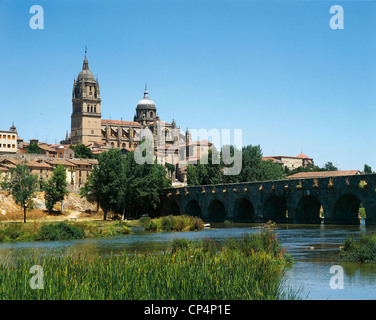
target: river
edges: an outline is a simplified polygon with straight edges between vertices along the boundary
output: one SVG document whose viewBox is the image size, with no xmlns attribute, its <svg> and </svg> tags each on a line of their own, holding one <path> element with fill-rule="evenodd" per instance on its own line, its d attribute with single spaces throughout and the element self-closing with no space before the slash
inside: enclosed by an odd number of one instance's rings
<svg viewBox="0 0 376 320">
<path fill-rule="evenodd" d="M 300 289 L 302 296 L 312 300 L 353 299 L 376 299 L 376 265 L 367 265 L 355 263 L 339 263 L 338 257 L 339 249 L 347 235 L 351 234 L 356 237 L 361 233 L 376 232 L 376 227 L 362 225 L 358 226 L 312 225 L 279 224 L 277 230 L 279 242 L 286 248 L 286 252 L 293 256 L 295 262 L 293 266 L 287 270 L 284 277 L 287 285 L 295 290 Z M 193 240 L 202 239 L 206 237 L 221 242 L 228 237 L 240 237 L 246 233 L 258 232 L 261 225 L 257 224 L 213 223 L 212 228 L 198 232 L 179 232 L 148 233 L 139 228 L 133 228 L 133 234 L 104 239 L 92 239 L 61 241 L 5 243 L 0 244 L 0 259 L 32 255 L 48 255 L 52 254 L 61 255 L 75 254 L 95 256 L 104 256 L 124 254 L 138 252 L 148 252 L 164 250 L 168 241 L 182 237 Z M 330 273 L 331 266 L 341 265 L 343 272 L 343 289 L 333 289 L 330 285 L 331 278 L 340 275 L 337 268 L 336 273 Z"/>
</svg>

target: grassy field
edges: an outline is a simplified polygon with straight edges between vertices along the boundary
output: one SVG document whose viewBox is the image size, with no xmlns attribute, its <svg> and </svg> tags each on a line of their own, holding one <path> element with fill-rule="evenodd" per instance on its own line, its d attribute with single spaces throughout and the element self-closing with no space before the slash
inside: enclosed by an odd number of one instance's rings
<svg viewBox="0 0 376 320">
<path fill-rule="evenodd" d="M 56 299 L 60 300 L 71 299 L 94 299 L 98 300 L 111 299 L 153 299 L 191 299 L 195 300 L 220 299 L 263 299 L 298 299 L 299 295 L 285 287 L 282 281 L 283 269 L 288 262 L 284 250 L 280 247 L 273 230 L 266 229 L 258 234 L 246 235 L 240 240 L 230 239 L 220 248 L 217 243 L 207 239 L 192 242 L 185 239 L 175 239 L 163 253 L 112 256 L 108 258 L 64 257 L 25 258 L 11 261 L 7 264 L 0 265 L 0 299 Z M 30 289 L 30 268 L 34 265 L 40 265 L 43 269 L 43 289 Z"/>
</svg>

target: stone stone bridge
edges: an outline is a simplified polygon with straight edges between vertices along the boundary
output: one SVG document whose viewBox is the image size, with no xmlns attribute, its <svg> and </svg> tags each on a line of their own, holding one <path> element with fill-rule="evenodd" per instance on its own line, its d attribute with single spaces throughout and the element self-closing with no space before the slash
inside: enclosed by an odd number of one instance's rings
<svg viewBox="0 0 376 320">
<path fill-rule="evenodd" d="M 230 220 L 236 222 L 265 222 L 270 220 L 281 223 L 287 222 L 294 223 L 319 223 L 323 222 L 329 224 L 360 224 L 360 219 L 358 214 L 361 203 L 366 210 L 366 225 L 376 225 L 376 174 L 362 174 L 349 176 L 339 176 L 327 178 L 284 180 L 259 182 L 170 188 L 164 190 L 158 212 L 163 215 L 176 214 L 186 214 L 201 217 L 205 222 Z"/>
</svg>

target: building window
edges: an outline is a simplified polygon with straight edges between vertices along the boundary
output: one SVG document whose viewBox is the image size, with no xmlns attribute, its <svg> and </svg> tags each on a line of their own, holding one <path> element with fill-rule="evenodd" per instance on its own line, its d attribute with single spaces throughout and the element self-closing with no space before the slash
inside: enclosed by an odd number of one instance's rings
<svg viewBox="0 0 376 320">
<path fill-rule="evenodd" d="M 94 111 L 96 114 L 96 106 L 94 106 Z"/>
<path fill-rule="evenodd" d="M 153 118 L 153 112 L 150 112 L 150 117 Z"/>
<path fill-rule="evenodd" d="M 91 130 L 91 134 L 93 135 L 94 134 L 94 130 Z"/>
<path fill-rule="evenodd" d="M 87 106 L 87 112 L 89 112 L 89 106 Z"/>
</svg>

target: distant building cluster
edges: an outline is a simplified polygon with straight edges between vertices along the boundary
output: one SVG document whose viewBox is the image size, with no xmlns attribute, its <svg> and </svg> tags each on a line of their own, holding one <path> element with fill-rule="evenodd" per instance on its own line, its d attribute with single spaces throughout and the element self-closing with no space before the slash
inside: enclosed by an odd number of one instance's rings
<svg viewBox="0 0 376 320">
<path fill-rule="evenodd" d="M 301 153 L 295 157 L 291 156 L 273 156 L 263 157 L 262 160 L 267 161 L 272 161 L 279 164 L 284 167 L 286 167 L 291 170 L 295 169 L 299 167 L 305 167 L 310 164 L 314 164 L 313 158 L 308 157 L 304 154 Z"/>
<path fill-rule="evenodd" d="M 30 144 L 25 142 L 16 136 L 15 139 L 17 142 L 15 149 L 16 149 L 16 153 L 11 150 L 0 151 L 0 180 L 10 175 L 11 170 L 26 160 L 31 172 L 38 176 L 41 188 L 43 182 L 47 182 L 51 177 L 56 166 L 60 164 L 65 168 L 66 172 L 68 188 L 71 191 L 78 192 L 80 188 L 84 186 L 95 164 L 98 164 L 98 160 L 94 159 L 76 159 L 74 155 L 74 151 L 67 146 L 58 144 L 50 145 L 44 143 L 40 143 L 35 139 L 30 140 L 30 143 L 35 143 L 38 147 L 40 153 L 28 153 L 27 150 Z"/>
</svg>

